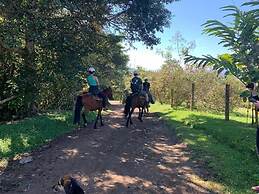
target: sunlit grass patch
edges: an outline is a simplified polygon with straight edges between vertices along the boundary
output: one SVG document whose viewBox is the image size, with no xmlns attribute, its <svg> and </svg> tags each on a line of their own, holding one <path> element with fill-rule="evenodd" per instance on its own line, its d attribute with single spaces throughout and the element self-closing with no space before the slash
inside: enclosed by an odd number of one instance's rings
<svg viewBox="0 0 259 194">
<path fill-rule="evenodd" d="M 154 112 L 157 112 L 168 121 L 169 126 L 175 129 L 177 136 L 193 150 L 192 154 L 192 158 L 199 161 L 203 164 L 214 177 L 217 182 L 224 186 L 224 193 L 251 193 L 250 188 L 254 185 L 259 184 L 259 162 L 255 150 L 255 137 L 256 129 L 247 124 L 247 119 L 245 114 L 231 114 L 230 121 L 225 121 L 223 114 L 186 110 L 181 108 L 179 109 L 173 109 L 168 105 L 160 105 L 156 104 L 150 109 Z"/>
<path fill-rule="evenodd" d="M 4 139 L 0 139 L 0 153 L 6 153 L 10 151 L 11 141 L 11 139 L 9 138 L 2 138 Z"/>
<path fill-rule="evenodd" d="M 73 127 L 72 120 L 72 112 L 54 112 L 52 113 L 48 113 L 38 116 L 32 118 L 28 118 L 23 120 L 19 122 L 16 122 L 12 124 L 4 124 L 0 125 L 0 158 L 8 158 L 24 152 L 30 151 L 39 146 L 44 144 L 65 133 L 72 131 Z M 87 114 L 87 120 L 92 121 L 95 117 L 95 113 L 91 113 Z"/>
</svg>

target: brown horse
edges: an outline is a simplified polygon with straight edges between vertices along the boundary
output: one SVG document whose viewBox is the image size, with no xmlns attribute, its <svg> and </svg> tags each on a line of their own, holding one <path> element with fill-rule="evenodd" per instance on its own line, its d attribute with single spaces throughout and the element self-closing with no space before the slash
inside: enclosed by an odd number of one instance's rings
<svg viewBox="0 0 259 194">
<path fill-rule="evenodd" d="M 97 109 L 97 114 L 96 119 L 94 125 L 94 129 L 96 129 L 99 118 L 100 118 L 101 126 L 103 126 L 102 116 L 101 113 L 103 109 L 103 107 L 102 98 L 100 98 L 96 96 L 94 96 L 88 93 L 84 93 L 81 95 L 77 96 L 76 105 L 75 103 L 74 120 L 74 124 L 80 124 L 80 116 L 83 106 L 86 112 L 91 111 L 96 111 Z M 103 96 L 111 100 L 113 99 L 112 91 L 113 90 L 109 87 L 100 92 L 100 96 Z M 83 111 L 82 115 L 84 123 L 84 127 L 87 122 Z"/>
<path fill-rule="evenodd" d="M 139 113 L 138 118 L 142 123 L 143 121 L 142 119 L 144 110 L 147 106 L 147 104 L 146 97 L 142 95 L 138 94 L 133 94 L 132 96 L 127 98 L 124 112 L 127 119 L 126 125 L 128 128 L 129 123 L 132 124 L 133 124 L 131 117 L 135 109 L 135 108 L 139 108 Z"/>
</svg>

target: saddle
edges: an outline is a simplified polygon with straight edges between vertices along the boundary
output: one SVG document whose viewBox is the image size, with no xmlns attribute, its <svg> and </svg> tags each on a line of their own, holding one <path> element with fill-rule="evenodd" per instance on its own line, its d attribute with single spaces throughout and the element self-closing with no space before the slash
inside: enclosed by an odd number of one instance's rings
<svg viewBox="0 0 259 194">
<path fill-rule="evenodd" d="M 94 95 L 88 92 L 84 92 L 83 95 L 85 95 L 91 97 L 95 100 L 98 101 L 102 101 L 102 98 L 98 97 L 100 96 Z"/>
</svg>

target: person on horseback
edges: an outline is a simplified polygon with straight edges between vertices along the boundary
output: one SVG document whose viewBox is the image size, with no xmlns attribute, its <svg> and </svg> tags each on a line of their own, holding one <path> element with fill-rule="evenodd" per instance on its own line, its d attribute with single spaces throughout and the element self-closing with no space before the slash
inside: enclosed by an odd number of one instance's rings
<svg viewBox="0 0 259 194">
<path fill-rule="evenodd" d="M 249 98 L 248 98 L 250 102 L 254 103 L 255 107 L 259 110 L 259 98 L 258 91 L 256 89 L 256 84 L 254 83 L 250 83 L 246 85 L 246 88 L 249 89 L 249 90 L 251 93 Z"/>
<path fill-rule="evenodd" d="M 143 86 L 143 90 L 148 96 L 148 102 L 152 102 L 150 103 L 154 104 L 154 101 L 150 91 L 150 83 L 148 82 L 148 78 L 145 78 L 144 81 Z"/>
<path fill-rule="evenodd" d="M 95 71 L 96 70 L 92 67 L 91 66 L 88 70 L 87 82 L 89 86 L 89 93 L 91 93 L 93 95 L 98 95 L 99 91 L 99 83 L 98 78 L 94 75 Z"/>
<path fill-rule="evenodd" d="M 130 84 L 131 92 L 132 92 L 126 99 L 126 101 L 124 111 L 124 112 L 126 118 L 127 114 L 129 111 L 131 105 L 131 101 L 133 97 L 133 96 L 140 95 L 142 94 L 143 96 L 142 87 L 142 80 L 139 76 L 139 73 L 136 71 L 135 70 L 133 74 L 134 76 L 131 80 Z"/>
<path fill-rule="evenodd" d="M 142 90 L 142 80 L 139 76 L 139 73 L 136 71 L 135 70 L 133 74 L 134 76 L 131 81 L 131 88 L 132 94 L 140 93 Z"/>
<path fill-rule="evenodd" d="M 99 83 L 98 78 L 94 75 L 95 71 L 96 70 L 92 67 L 91 66 L 88 70 L 88 74 L 89 74 L 87 77 L 87 82 L 89 86 L 89 93 L 95 96 L 97 96 L 101 98 L 102 98 L 102 103 L 104 108 L 106 107 L 108 99 L 103 95 L 100 93 L 99 88 Z"/>
</svg>

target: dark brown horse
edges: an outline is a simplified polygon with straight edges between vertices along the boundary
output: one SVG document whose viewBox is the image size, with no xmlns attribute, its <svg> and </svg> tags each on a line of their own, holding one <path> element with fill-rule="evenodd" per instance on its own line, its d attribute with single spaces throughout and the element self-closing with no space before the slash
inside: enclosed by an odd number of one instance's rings
<svg viewBox="0 0 259 194">
<path fill-rule="evenodd" d="M 81 95 L 77 96 L 76 105 L 75 103 L 74 120 L 74 124 L 80 124 L 80 116 L 83 106 L 86 112 L 92 111 L 96 111 L 97 109 L 97 114 L 96 119 L 94 124 L 94 128 L 96 129 L 99 118 L 100 118 L 101 126 L 103 126 L 102 116 L 101 113 L 103 109 L 103 107 L 102 98 L 100 98 L 96 96 L 94 96 L 88 93 L 84 93 Z M 112 89 L 109 87 L 100 92 L 100 96 L 104 96 L 104 97 L 113 100 Z M 83 111 L 82 115 L 84 123 L 84 127 L 87 122 Z"/>
<path fill-rule="evenodd" d="M 146 97 L 142 95 L 138 94 L 133 94 L 132 96 L 127 98 L 124 112 L 127 119 L 126 125 L 128 128 L 129 123 L 132 124 L 133 124 L 131 117 L 133 113 L 136 108 L 139 108 L 139 113 L 138 118 L 142 123 L 143 121 L 142 119 L 144 110 L 147 106 L 147 104 Z"/>
</svg>

